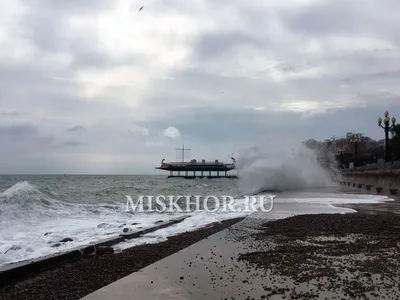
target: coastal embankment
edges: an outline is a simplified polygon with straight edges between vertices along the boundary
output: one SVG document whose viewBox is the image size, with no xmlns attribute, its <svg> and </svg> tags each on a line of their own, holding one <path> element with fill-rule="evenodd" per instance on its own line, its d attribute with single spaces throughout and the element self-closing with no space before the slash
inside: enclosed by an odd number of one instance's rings
<svg viewBox="0 0 400 300">
<path fill-rule="evenodd" d="M 342 173 L 342 177 L 340 181 L 340 184 L 355 187 L 362 188 L 368 191 L 374 191 L 380 194 L 394 195 L 398 195 L 400 192 L 400 170 L 398 169 L 386 170 L 376 170 L 354 171 L 347 171 Z"/>
</svg>

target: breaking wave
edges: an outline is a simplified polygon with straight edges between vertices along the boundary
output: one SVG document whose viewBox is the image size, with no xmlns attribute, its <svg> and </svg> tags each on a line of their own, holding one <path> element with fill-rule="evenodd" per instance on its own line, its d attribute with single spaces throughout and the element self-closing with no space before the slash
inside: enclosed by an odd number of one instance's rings
<svg viewBox="0 0 400 300">
<path fill-rule="evenodd" d="M 262 147 L 257 146 L 246 150 L 238 159 L 239 187 L 242 193 L 255 193 L 265 191 L 280 191 L 295 190 L 311 188 L 323 188 L 335 185 L 329 171 L 321 167 L 314 152 L 304 146 L 300 147 L 297 152 L 286 155 L 282 153 L 265 152 Z"/>
<path fill-rule="evenodd" d="M 6 221 L 16 223 L 20 222 L 25 224 L 31 222 L 36 223 L 39 221 L 46 221 L 62 217 L 86 217 L 90 214 L 97 215 L 100 213 L 106 214 L 111 210 L 122 208 L 117 206 L 114 207 L 109 204 L 102 204 L 96 205 L 73 203 L 56 199 L 57 195 L 49 191 L 35 187 L 25 180 L 24 182 L 19 182 L 14 185 L 0 194 L 0 222 Z"/>
<path fill-rule="evenodd" d="M 162 214 L 164 213 L 138 212 L 126 211 L 126 201 L 123 195 L 120 200 L 109 203 L 78 203 L 79 199 L 65 199 L 54 191 L 50 191 L 46 188 L 40 187 L 26 181 L 21 181 L 0 193 L 0 267 L 10 263 L 44 256 L 50 254 L 60 252 L 106 238 L 119 235 L 125 227 L 135 230 L 152 226 L 157 222 L 164 221 L 180 216 L 181 212 Z M 191 212 L 191 217 L 180 224 L 164 230 L 158 238 L 164 238 L 168 235 L 193 230 L 214 222 L 245 215 L 244 213 L 223 212 L 211 214 L 204 211 Z M 173 181 L 172 185 L 180 190 L 184 187 L 182 183 Z M 105 201 L 111 197 L 102 197 Z M 171 182 L 170 183 L 167 189 L 171 189 Z M 191 183 L 197 185 L 196 181 Z M 126 182 L 131 186 L 131 182 Z"/>
</svg>

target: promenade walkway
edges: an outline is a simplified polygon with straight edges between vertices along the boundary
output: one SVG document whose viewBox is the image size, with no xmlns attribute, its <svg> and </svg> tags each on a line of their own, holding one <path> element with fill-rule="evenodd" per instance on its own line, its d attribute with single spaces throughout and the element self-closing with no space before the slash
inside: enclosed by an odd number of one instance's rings
<svg viewBox="0 0 400 300">
<path fill-rule="evenodd" d="M 304 203 L 285 203 L 285 197 L 292 197 L 294 194 L 281 195 L 282 202 L 277 203 L 272 213 L 257 213 L 230 227 L 170 256 L 101 289 L 81 299 L 84 300 L 103 300 L 150 299 L 154 300 L 179 299 L 289 299 L 297 295 L 310 295 L 319 290 L 317 283 L 310 283 L 298 284 L 289 278 L 277 275 L 263 269 L 256 269 L 253 265 L 249 265 L 242 261 L 238 260 L 239 255 L 248 252 L 269 250 L 264 248 L 260 250 L 260 244 L 250 236 L 258 232 L 259 225 L 269 220 L 292 216 L 295 212 L 299 214 L 332 213 L 332 209 L 325 205 L 304 205 Z M 339 291 L 320 291 L 318 296 L 324 299 L 348 299 Z M 337 208 L 337 212 L 343 212 L 347 208 Z M 286 294 L 286 298 L 282 297 Z"/>
</svg>

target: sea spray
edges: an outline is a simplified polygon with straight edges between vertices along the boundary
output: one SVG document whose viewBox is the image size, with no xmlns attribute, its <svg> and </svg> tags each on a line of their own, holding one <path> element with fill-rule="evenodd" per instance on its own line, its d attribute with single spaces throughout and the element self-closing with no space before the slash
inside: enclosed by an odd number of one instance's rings
<svg viewBox="0 0 400 300">
<path fill-rule="evenodd" d="M 239 156 L 237 165 L 239 176 L 239 188 L 242 193 L 255 193 L 263 191 L 282 191 L 312 188 L 321 188 L 335 185 L 330 174 L 329 169 L 324 169 L 318 161 L 316 153 L 303 145 L 301 145 L 296 152 L 290 152 L 286 155 L 283 151 L 279 153 L 264 149 L 260 146 L 254 146 L 246 150 Z M 329 159 L 329 167 L 333 169 L 332 159 Z"/>
</svg>

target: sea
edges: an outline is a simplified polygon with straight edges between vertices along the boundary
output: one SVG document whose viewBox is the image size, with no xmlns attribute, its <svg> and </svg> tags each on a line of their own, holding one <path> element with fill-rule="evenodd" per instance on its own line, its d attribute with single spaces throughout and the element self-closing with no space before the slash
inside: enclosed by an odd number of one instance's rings
<svg viewBox="0 0 400 300">
<path fill-rule="evenodd" d="M 245 160 L 243 164 L 237 166 L 240 171 L 239 179 L 223 178 L 212 179 L 202 178 L 191 179 L 171 178 L 160 175 L 0 175 L 0 268 L 13 263 L 38 258 L 67 250 L 121 234 L 124 229 L 137 230 L 153 226 L 158 222 L 163 222 L 183 216 L 188 216 L 183 222 L 174 225 L 116 245 L 116 251 L 122 251 L 127 248 L 146 243 L 156 243 L 166 240 L 169 236 L 198 229 L 212 223 L 253 214 L 253 212 L 236 210 L 218 210 L 213 212 L 203 209 L 186 212 L 156 212 L 152 211 L 137 212 L 127 208 L 127 195 L 136 200 L 142 195 L 163 195 L 230 196 L 236 198 L 235 207 L 246 205 L 243 196 L 256 194 L 276 197 L 274 209 L 268 213 L 271 219 L 283 218 L 298 214 L 317 213 L 350 213 L 354 210 L 335 206 L 335 204 L 358 203 L 377 203 L 391 200 L 384 196 L 341 193 L 330 173 L 320 167 L 313 156 L 304 153 L 280 162 L 275 158 L 260 156 Z M 69 242 L 58 243 L 64 239 L 69 239 Z"/>
</svg>

